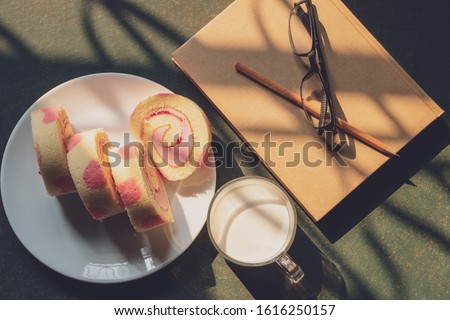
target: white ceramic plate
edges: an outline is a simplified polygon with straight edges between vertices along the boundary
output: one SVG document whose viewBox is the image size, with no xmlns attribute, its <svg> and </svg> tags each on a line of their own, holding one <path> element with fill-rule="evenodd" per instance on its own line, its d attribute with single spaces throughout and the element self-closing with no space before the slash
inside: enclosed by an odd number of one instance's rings
<svg viewBox="0 0 450 320">
<path fill-rule="evenodd" d="M 157 93 L 170 91 L 155 82 L 135 76 L 115 73 L 103 73 L 80 77 L 62 84 L 48 92 L 33 104 L 21 118 L 12 133 L 5 150 L 1 170 L 1 187 L 3 203 L 7 217 L 16 235 L 27 249 L 39 260 L 52 269 L 69 277 L 84 281 L 101 283 L 122 282 L 136 279 L 155 272 L 167 265 L 184 252 L 198 235 L 206 221 L 208 207 L 215 190 L 216 176 L 215 167 L 207 166 L 201 168 L 186 180 L 176 183 L 166 183 L 175 219 L 175 223 L 144 233 L 135 233 L 125 213 L 100 222 L 94 221 L 84 208 L 77 194 L 55 197 L 48 197 L 39 173 L 32 139 L 30 112 L 37 108 L 60 104 L 64 106 L 75 129 L 81 131 L 103 127 L 113 141 L 124 143 L 127 139 L 123 134 L 128 131 L 128 119 L 135 106 L 147 97 Z"/>
</svg>

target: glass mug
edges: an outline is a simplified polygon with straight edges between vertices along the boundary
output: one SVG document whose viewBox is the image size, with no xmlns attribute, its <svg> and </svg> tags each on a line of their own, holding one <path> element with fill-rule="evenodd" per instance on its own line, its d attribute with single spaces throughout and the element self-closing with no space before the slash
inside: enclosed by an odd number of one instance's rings
<svg viewBox="0 0 450 320">
<path fill-rule="evenodd" d="M 284 190 L 268 179 L 260 177 L 247 176 L 235 179 L 225 184 L 217 191 L 212 200 L 208 211 L 207 228 L 213 244 L 224 258 L 238 265 L 251 267 L 267 265 L 275 262 L 284 272 L 291 282 L 297 283 L 305 276 L 300 266 L 286 253 L 294 240 L 297 227 L 297 216 L 292 202 Z"/>
</svg>

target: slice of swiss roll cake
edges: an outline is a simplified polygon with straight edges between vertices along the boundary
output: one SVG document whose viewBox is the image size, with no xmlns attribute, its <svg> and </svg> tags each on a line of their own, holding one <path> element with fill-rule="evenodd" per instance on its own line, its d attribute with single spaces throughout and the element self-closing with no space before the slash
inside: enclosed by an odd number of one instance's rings
<svg viewBox="0 0 450 320">
<path fill-rule="evenodd" d="M 211 130 L 209 122 L 203 111 L 196 103 L 185 97 L 179 95 L 163 93 L 152 96 L 138 104 L 130 118 L 130 124 L 131 132 L 145 144 L 154 163 L 163 176 L 170 181 L 178 181 L 186 178 L 202 165 L 209 150 L 211 139 Z"/>
<path fill-rule="evenodd" d="M 48 194 L 54 196 L 71 193 L 76 191 L 68 166 L 66 154 L 66 149 L 68 141 L 74 133 L 65 110 L 62 106 L 54 106 L 35 110 L 31 112 L 31 123 L 33 139 L 40 174 L 44 182 L 45 187 Z"/>
<path fill-rule="evenodd" d="M 174 221 L 170 204 L 166 190 L 160 174 L 142 147 L 137 147 L 131 144 L 118 148 L 111 148 L 109 152 L 110 159 L 114 158 L 116 161 L 110 165 L 116 186 L 129 217 L 131 223 L 137 232 L 141 232 L 150 230 L 154 228 Z"/>
<path fill-rule="evenodd" d="M 106 133 L 101 129 L 95 129 L 73 135 L 70 139 L 67 146 L 67 156 L 70 172 L 80 197 L 88 211 L 94 219 L 99 220 L 109 217 L 124 211 L 123 205 L 119 195 L 116 190 L 115 183 L 112 176 L 108 155 L 108 145 L 109 139 Z"/>
</svg>

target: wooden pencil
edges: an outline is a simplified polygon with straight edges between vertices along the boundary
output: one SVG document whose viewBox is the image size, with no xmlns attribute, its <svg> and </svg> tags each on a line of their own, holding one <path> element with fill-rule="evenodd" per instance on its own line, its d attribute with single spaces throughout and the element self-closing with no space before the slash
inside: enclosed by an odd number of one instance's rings
<svg viewBox="0 0 450 320">
<path fill-rule="evenodd" d="M 281 85 L 270 79 L 248 66 L 238 62 L 235 66 L 236 70 L 240 73 L 277 94 L 301 108 L 303 108 L 314 117 L 319 118 L 320 114 L 311 104 L 306 101 L 302 101 L 301 97 Z M 372 136 L 362 131 L 340 118 L 336 117 L 336 126 L 341 130 L 363 143 L 383 154 L 390 157 L 398 155 L 390 150 L 384 143 Z"/>
</svg>

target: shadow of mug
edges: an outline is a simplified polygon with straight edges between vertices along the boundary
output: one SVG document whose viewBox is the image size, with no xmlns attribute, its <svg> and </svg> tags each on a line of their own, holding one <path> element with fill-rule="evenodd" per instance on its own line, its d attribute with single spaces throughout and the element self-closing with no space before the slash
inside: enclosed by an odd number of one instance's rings
<svg viewBox="0 0 450 320">
<path fill-rule="evenodd" d="M 326 255 L 322 254 L 312 241 L 297 227 L 297 214 L 292 202 L 285 192 L 271 180 L 265 178 L 252 176 L 245 176 L 231 180 L 219 189 L 211 202 L 208 214 L 207 227 L 212 243 L 226 261 L 230 268 L 238 277 L 255 299 L 342 299 L 346 297 L 345 283 L 339 269 Z M 295 261 L 302 262 L 300 266 Z"/>
</svg>

